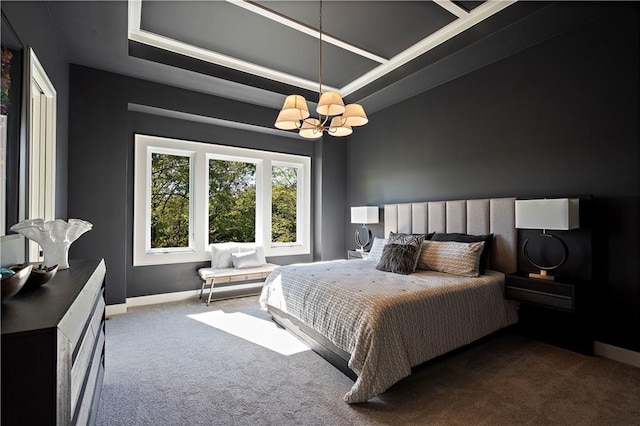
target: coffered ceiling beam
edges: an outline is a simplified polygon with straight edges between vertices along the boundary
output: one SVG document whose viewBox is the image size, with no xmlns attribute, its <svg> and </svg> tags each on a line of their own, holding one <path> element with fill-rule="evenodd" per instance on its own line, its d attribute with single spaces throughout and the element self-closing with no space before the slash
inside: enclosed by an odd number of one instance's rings
<svg viewBox="0 0 640 426">
<path fill-rule="evenodd" d="M 276 22 L 318 39 L 320 34 L 318 30 L 288 18 L 263 7 L 252 2 L 241 0 L 225 0 L 229 3 L 237 6 Z M 388 60 L 365 50 L 352 45 L 323 32 L 322 40 L 326 42 L 345 50 L 379 63 L 383 64 L 388 62 Z"/>
</svg>

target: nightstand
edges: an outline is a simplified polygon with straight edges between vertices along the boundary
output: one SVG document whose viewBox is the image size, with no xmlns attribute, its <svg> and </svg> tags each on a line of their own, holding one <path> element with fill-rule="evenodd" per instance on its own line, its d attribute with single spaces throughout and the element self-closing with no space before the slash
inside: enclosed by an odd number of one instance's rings
<svg viewBox="0 0 640 426">
<path fill-rule="evenodd" d="M 517 301 L 524 304 L 529 304 L 537 306 L 561 311 L 573 313 L 575 308 L 575 285 L 561 282 L 529 278 L 525 272 L 506 275 L 505 290 L 505 298 Z"/>
<path fill-rule="evenodd" d="M 348 250 L 347 254 L 347 258 L 348 260 L 355 259 L 367 259 L 369 255 L 369 252 L 365 252 L 356 250 Z"/>
<path fill-rule="evenodd" d="M 591 291 L 591 282 L 558 278 L 554 281 L 530 278 L 527 273 L 514 273 L 506 276 L 505 283 L 505 298 L 519 302 L 519 323 L 517 328 L 523 335 L 584 354 L 593 355 L 593 339 L 591 323 L 591 303 L 589 295 Z"/>
</svg>

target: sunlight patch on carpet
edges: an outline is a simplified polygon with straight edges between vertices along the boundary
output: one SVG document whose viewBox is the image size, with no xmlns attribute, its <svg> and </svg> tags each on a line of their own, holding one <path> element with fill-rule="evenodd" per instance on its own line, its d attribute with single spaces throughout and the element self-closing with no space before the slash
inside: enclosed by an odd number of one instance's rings
<svg viewBox="0 0 640 426">
<path fill-rule="evenodd" d="M 260 319 L 240 312 L 229 313 L 218 310 L 199 314 L 188 315 L 188 317 L 268 349 L 281 354 L 287 356 L 310 350 L 310 349 L 287 331 L 276 326 L 274 322 Z"/>
</svg>

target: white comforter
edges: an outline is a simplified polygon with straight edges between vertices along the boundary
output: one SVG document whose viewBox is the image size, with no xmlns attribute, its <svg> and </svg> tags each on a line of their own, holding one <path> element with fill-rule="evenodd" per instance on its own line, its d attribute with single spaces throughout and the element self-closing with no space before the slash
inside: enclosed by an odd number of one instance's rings
<svg viewBox="0 0 640 426">
<path fill-rule="evenodd" d="M 501 272 L 487 271 L 485 276 L 470 278 L 429 271 L 420 271 L 406 276 L 375 270 L 375 262 L 363 260 L 349 260 L 282 266 L 273 271 L 266 281 L 259 301 L 263 308 L 270 305 L 290 314 L 322 334 L 338 347 L 351 354 L 348 365 L 359 377 L 344 398 L 347 403 L 363 402 L 383 392 L 396 382 L 410 374 L 412 367 L 480 338 L 517 321 L 516 305 L 504 299 L 503 284 L 504 276 Z"/>
</svg>

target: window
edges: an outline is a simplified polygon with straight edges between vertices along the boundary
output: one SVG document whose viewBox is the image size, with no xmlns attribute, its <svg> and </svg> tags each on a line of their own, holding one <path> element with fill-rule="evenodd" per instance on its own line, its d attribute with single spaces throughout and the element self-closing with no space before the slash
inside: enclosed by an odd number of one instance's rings
<svg viewBox="0 0 640 426">
<path fill-rule="evenodd" d="M 209 188 L 208 200 L 209 206 L 209 243 L 215 243 L 232 241 L 237 242 L 255 242 L 256 202 L 256 165 L 251 163 L 210 159 L 209 164 L 208 176 Z"/>
<path fill-rule="evenodd" d="M 299 236 L 297 232 L 298 226 L 298 202 L 298 168 L 294 166 L 278 165 L 272 165 L 272 215 L 271 238 L 273 243 L 278 244 L 290 244 L 299 242 Z"/>
<path fill-rule="evenodd" d="M 134 239 L 133 265 L 144 265 L 204 261 L 210 258 L 208 244 L 220 242 L 255 242 L 264 246 L 266 256 L 308 254 L 310 250 L 310 158 L 299 156 L 140 135 L 135 135 Z"/>
<path fill-rule="evenodd" d="M 150 219 L 150 250 L 183 249 L 192 247 L 190 235 L 190 187 L 191 165 L 189 156 L 164 153 L 151 151 L 151 158 Z"/>
</svg>

